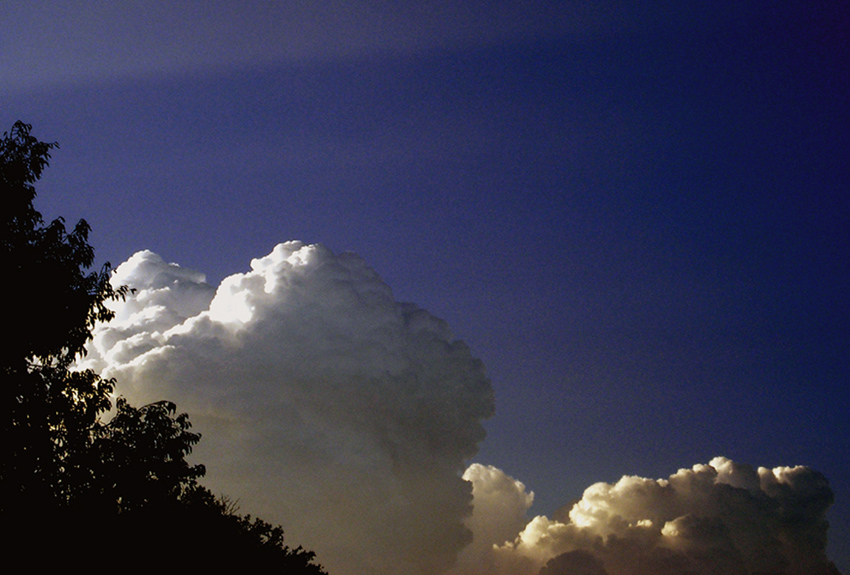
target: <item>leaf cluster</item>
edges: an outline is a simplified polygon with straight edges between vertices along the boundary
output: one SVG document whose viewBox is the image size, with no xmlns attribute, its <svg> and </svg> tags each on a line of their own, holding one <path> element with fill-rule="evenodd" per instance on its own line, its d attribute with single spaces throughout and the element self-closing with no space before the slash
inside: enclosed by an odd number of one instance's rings
<svg viewBox="0 0 850 575">
<path fill-rule="evenodd" d="M 46 224 L 32 203 L 36 196 L 34 183 L 40 177 L 56 144 L 40 142 L 30 134 L 31 126 L 18 121 L 0 140 L 0 243 L 0 265 L 6 281 L 0 282 L 0 297 L 12 311 L 12 335 L 0 348 L 0 429 L 5 439 L 0 452 L 0 511 L 66 502 L 71 482 L 68 462 L 90 447 L 99 415 L 111 407 L 110 397 L 115 383 L 91 371 L 74 371 L 69 367 L 84 351 L 96 321 L 108 321 L 113 315 L 106 302 L 126 296 L 127 288 L 113 288 L 109 281 L 110 268 L 107 262 L 100 271 L 89 271 L 94 261 L 93 248 L 88 244 L 89 225 L 82 219 L 69 233 L 61 217 Z"/>
<path fill-rule="evenodd" d="M 50 152 L 57 144 L 40 142 L 30 134 L 31 126 L 17 121 L 10 132 L 5 132 L 0 143 L 0 184 L 2 191 L 3 209 L 0 216 L 0 260 L 7 279 L 2 285 L 3 295 L 24 314 L 16 324 L 15 337 L 6 341 L 0 352 L 0 365 L 7 368 L 21 361 L 36 362 L 41 365 L 56 363 L 66 367 L 78 356 L 85 353 L 85 345 L 96 322 L 112 320 L 113 312 L 105 305 L 108 301 L 126 296 L 127 288 L 114 288 L 110 283 L 110 266 L 108 262 L 98 271 L 88 271 L 94 263 L 94 249 L 87 241 L 91 226 L 82 219 L 69 232 L 62 217 L 46 223 L 33 204 L 36 194 L 33 183 L 40 177 L 50 158 Z"/>
</svg>

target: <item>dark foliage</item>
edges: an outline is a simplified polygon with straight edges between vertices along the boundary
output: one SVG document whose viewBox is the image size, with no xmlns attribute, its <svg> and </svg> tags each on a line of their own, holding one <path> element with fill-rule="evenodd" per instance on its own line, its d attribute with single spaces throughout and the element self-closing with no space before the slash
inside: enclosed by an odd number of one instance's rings
<svg viewBox="0 0 850 575">
<path fill-rule="evenodd" d="M 189 431 L 190 425 L 186 414 L 176 415 L 176 407 L 173 403 L 161 401 L 138 408 L 131 407 L 124 398 L 118 398 L 116 413 L 108 423 L 94 426 L 92 430 L 92 440 L 89 448 L 69 461 L 69 470 L 73 471 L 72 503 L 90 508 L 106 505 L 104 512 L 121 514 L 147 509 L 160 503 L 179 500 L 187 489 L 192 488 L 196 479 L 204 475 L 204 467 L 200 465 L 190 466 L 185 458 L 201 437 Z"/>
<path fill-rule="evenodd" d="M 108 263 L 98 272 L 87 272 L 94 260 L 93 248 L 88 244 L 89 225 L 82 219 L 69 234 L 61 218 L 45 224 L 40 213 L 32 206 L 35 195 L 34 183 L 41 175 L 56 144 L 43 143 L 30 135 L 30 126 L 19 122 L 0 141 L 0 182 L 3 206 L 0 230 L 0 265 L 5 279 L 0 285 L 0 296 L 12 313 L 11 336 L 0 347 L 0 373 L 4 381 L 0 389 L 0 429 L 4 437 L 0 475 L 0 510 L 30 509 L 34 506 L 55 505 L 67 499 L 70 479 L 64 463 L 88 448 L 98 414 L 108 409 L 113 383 L 92 372 L 72 372 L 68 367 L 82 353 L 95 322 L 111 319 L 112 315 L 105 302 L 125 295 L 125 289 L 114 290 L 110 284 Z"/>
<path fill-rule="evenodd" d="M 40 142 L 30 134 L 31 126 L 18 122 L 0 139 L 0 220 L 0 266 L 4 276 L 0 296 L 11 313 L 10 337 L 0 345 L 0 432 L 3 438 L 0 459 L 0 524 L 3 528 L 4 548 L 27 559 L 29 566 L 51 568 L 91 565 L 93 561 L 108 566 L 126 565 L 162 568 L 271 568 L 287 573 L 324 574 L 311 552 L 285 546 L 282 528 L 237 514 L 233 507 L 195 482 L 205 473 L 203 465 L 191 465 L 185 460 L 201 436 L 191 432 L 187 414 L 177 414 L 175 404 L 163 400 L 136 409 L 120 398 L 109 421 L 100 418 L 112 408 L 110 398 L 116 383 L 91 371 L 74 371 L 71 366 L 84 352 L 95 323 L 113 318 L 107 302 L 125 296 L 128 289 L 111 287 L 109 263 L 93 272 L 94 252 L 88 241 L 89 225 L 82 219 L 69 233 L 62 218 L 46 223 L 34 207 L 35 185 L 57 144 Z"/>
</svg>

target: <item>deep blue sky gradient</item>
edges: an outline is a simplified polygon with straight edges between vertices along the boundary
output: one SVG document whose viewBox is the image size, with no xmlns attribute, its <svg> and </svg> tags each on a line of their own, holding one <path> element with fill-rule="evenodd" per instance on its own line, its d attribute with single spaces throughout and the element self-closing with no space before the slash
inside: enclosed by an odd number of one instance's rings
<svg viewBox="0 0 850 575">
<path fill-rule="evenodd" d="M 807 464 L 825 473 L 836 492 L 830 550 L 841 571 L 850 572 L 850 419 L 847 414 L 850 359 L 850 37 L 847 7 L 840 3 L 740 2 L 732 16 L 698 11 L 655 3 L 639 15 L 625 9 L 640 25 L 598 22 L 592 33 L 511 34 L 474 42 L 311 59 L 244 62 L 236 66 L 91 74 L 20 83 L 6 77 L 0 92 L 0 118 L 7 130 L 17 118 L 33 124 L 36 136 L 61 143 L 39 190 L 38 206 L 48 217 L 87 218 L 98 255 L 117 264 L 142 248 L 206 273 L 212 283 L 246 268 L 280 241 L 299 239 L 362 255 L 403 300 L 410 300 L 443 318 L 486 364 L 496 392 L 497 409 L 477 461 L 498 466 L 526 483 L 538 495 L 532 513 L 549 514 L 595 481 L 613 481 L 623 474 L 661 477 L 719 454 L 757 466 Z"/>
</svg>

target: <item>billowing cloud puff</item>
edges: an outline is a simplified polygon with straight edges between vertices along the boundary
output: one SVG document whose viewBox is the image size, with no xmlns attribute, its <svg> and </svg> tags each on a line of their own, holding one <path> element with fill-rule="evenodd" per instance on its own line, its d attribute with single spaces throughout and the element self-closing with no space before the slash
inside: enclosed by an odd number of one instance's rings
<svg viewBox="0 0 850 575">
<path fill-rule="evenodd" d="M 616 484 L 598 483 L 588 488 L 562 521 L 539 516 L 530 521 L 516 538 L 492 548 L 489 559 L 493 573 L 505 575 L 662 575 L 684 574 L 705 575 L 730 574 L 837 575 L 837 571 L 825 556 L 827 524 L 824 514 L 834 498 L 824 476 L 806 467 L 752 468 L 718 456 L 709 463 L 678 471 L 667 479 L 656 480 L 625 475 Z"/>
<path fill-rule="evenodd" d="M 335 254 L 321 246 L 290 242 L 276 246 L 268 256 L 253 260 L 249 272 L 228 277 L 214 290 L 200 274 L 165 262 L 152 252 L 140 252 L 118 267 L 113 281 L 136 289 L 126 302 L 115 304 L 116 319 L 97 328 L 84 364 L 118 380 L 117 391 L 138 404 L 160 399 L 174 400 L 204 436 L 193 457 L 207 466 L 209 487 L 238 500 L 242 510 L 284 525 L 288 541 L 317 551 L 319 560 L 335 575 L 396 573 L 429 574 L 446 570 L 471 537 L 463 522 L 470 510 L 471 486 L 460 474 L 485 434 L 481 421 L 493 413 L 493 396 L 484 369 L 465 344 L 454 339 L 445 323 L 416 306 L 395 301 L 390 289 L 357 255 Z"/>
<path fill-rule="evenodd" d="M 465 472 L 462 478 L 472 483 L 473 493 L 473 514 L 465 521 L 473 534 L 473 540 L 460 555 L 457 568 L 461 572 L 471 574 L 476 573 L 484 574 L 492 572 L 491 553 L 493 546 L 512 541 L 528 522 L 526 513 L 533 503 L 533 493 L 527 492 L 523 483 L 509 476 L 497 468 L 474 463 Z"/>
</svg>

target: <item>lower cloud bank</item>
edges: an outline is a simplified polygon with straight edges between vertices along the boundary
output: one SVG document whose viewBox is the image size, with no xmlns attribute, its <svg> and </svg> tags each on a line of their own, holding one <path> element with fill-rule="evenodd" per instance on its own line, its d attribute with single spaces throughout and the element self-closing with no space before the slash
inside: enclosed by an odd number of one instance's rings
<svg viewBox="0 0 850 575">
<path fill-rule="evenodd" d="M 824 516 L 834 497 L 824 476 L 806 467 L 754 468 L 719 456 L 708 463 L 681 470 L 663 480 L 624 475 L 616 484 L 598 483 L 585 490 L 583 498 L 554 518 L 539 516 L 525 523 L 524 516 L 533 499 L 522 484 L 494 468 L 473 464 L 463 476 L 473 483 L 474 510 L 468 524 L 477 537 L 461 554 L 457 573 L 470 574 L 539 575 L 707 575 L 734 574 L 837 575 L 838 571 L 825 555 L 828 524 Z M 515 535 L 504 536 L 518 528 Z"/>
</svg>

